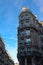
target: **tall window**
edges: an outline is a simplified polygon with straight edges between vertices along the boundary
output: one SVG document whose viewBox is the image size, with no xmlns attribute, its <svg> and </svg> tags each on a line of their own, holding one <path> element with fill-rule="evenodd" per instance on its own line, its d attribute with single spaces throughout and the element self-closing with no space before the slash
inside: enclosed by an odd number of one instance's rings
<svg viewBox="0 0 43 65">
<path fill-rule="evenodd" d="M 20 28 L 24 27 L 23 26 L 23 22 L 22 22 L 19 24 Z"/>
<path fill-rule="evenodd" d="M 26 39 L 26 44 L 30 45 L 31 43 L 31 39 L 29 38 L 30 39 Z"/>
<path fill-rule="evenodd" d="M 19 34 L 24 35 L 24 31 L 23 31 Z"/>
<path fill-rule="evenodd" d="M 41 40 L 43 44 L 43 35 L 41 35 Z"/>
<path fill-rule="evenodd" d="M 24 40 L 21 40 L 21 43 L 24 44 Z"/>
<path fill-rule="evenodd" d="M 28 55 L 29 54 L 31 53 L 31 48 L 27 48 Z"/>
<path fill-rule="evenodd" d="M 26 25 L 26 23 L 24 19 L 24 28 Z"/>
<path fill-rule="evenodd" d="M 31 48 L 27 48 L 27 51 L 31 51 Z"/>
<path fill-rule="evenodd" d="M 26 35 L 30 35 L 30 30 L 26 30 Z"/>
<path fill-rule="evenodd" d="M 29 26 L 29 22 L 26 22 L 26 26 L 28 27 Z"/>
<path fill-rule="evenodd" d="M 21 45 L 24 45 L 24 39 L 21 40 Z"/>
<path fill-rule="evenodd" d="M 23 48 L 22 47 L 21 52 L 25 52 L 25 49 Z"/>
</svg>

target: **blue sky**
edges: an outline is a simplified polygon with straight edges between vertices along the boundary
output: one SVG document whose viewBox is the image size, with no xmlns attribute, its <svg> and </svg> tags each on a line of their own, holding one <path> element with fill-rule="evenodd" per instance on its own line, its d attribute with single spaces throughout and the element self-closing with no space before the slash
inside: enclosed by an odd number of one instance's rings
<svg viewBox="0 0 43 65">
<path fill-rule="evenodd" d="M 36 14 L 39 20 L 42 21 L 43 21 L 43 0 L 0 0 L 0 34 L 4 40 L 4 41 L 6 48 L 10 54 L 14 61 L 14 62 L 18 62 L 17 59 L 17 43 L 18 45 L 17 40 L 17 29 L 19 21 L 19 17 L 18 17 L 20 13 L 22 7 L 27 6 L 28 6 L 33 13 L 34 14 Z"/>
</svg>

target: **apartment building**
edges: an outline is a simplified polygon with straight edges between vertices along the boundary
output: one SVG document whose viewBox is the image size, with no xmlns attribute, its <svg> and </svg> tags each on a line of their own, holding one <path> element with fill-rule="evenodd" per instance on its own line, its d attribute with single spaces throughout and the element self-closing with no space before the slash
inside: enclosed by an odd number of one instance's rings
<svg viewBox="0 0 43 65">
<path fill-rule="evenodd" d="M 42 23 L 38 22 L 40 21 L 38 20 L 36 15 L 34 15 L 28 7 L 23 7 L 21 11 L 19 16 L 19 20 L 18 33 L 18 52 L 17 56 L 19 63 L 19 65 L 43 65 L 43 27 Z"/>
</svg>

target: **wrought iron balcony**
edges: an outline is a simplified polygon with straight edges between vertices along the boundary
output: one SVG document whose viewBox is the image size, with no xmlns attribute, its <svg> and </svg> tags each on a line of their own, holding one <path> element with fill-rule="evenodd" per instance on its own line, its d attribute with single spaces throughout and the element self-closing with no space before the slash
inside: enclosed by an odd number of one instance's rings
<svg viewBox="0 0 43 65">
<path fill-rule="evenodd" d="M 38 51 L 32 51 L 32 55 L 35 56 L 41 57 L 43 55 Z"/>
<path fill-rule="evenodd" d="M 26 52 L 17 53 L 19 54 L 17 55 L 24 56 L 31 56 L 32 54 L 32 52 L 30 51 Z"/>
<path fill-rule="evenodd" d="M 21 52 L 18 52 L 19 55 L 24 56 L 28 56 L 32 55 L 32 53 L 31 48 L 26 49 L 28 50 L 25 49 L 21 51 L 19 50 Z"/>
<path fill-rule="evenodd" d="M 18 30 L 26 28 L 32 28 L 38 31 L 40 31 L 40 29 L 37 25 L 31 24 L 25 24 L 27 25 L 20 26 L 19 25 Z"/>
<path fill-rule="evenodd" d="M 25 20 L 29 20 L 29 16 L 22 16 L 24 17 L 20 18 L 20 21 Z"/>
</svg>

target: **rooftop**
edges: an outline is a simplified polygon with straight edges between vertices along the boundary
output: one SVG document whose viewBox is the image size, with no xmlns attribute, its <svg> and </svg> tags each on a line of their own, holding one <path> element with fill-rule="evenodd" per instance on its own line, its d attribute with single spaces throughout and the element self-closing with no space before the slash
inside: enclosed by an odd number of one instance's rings
<svg viewBox="0 0 43 65">
<path fill-rule="evenodd" d="M 30 9 L 26 6 L 22 8 L 21 12 L 25 12 L 26 11 L 30 12 Z"/>
</svg>

